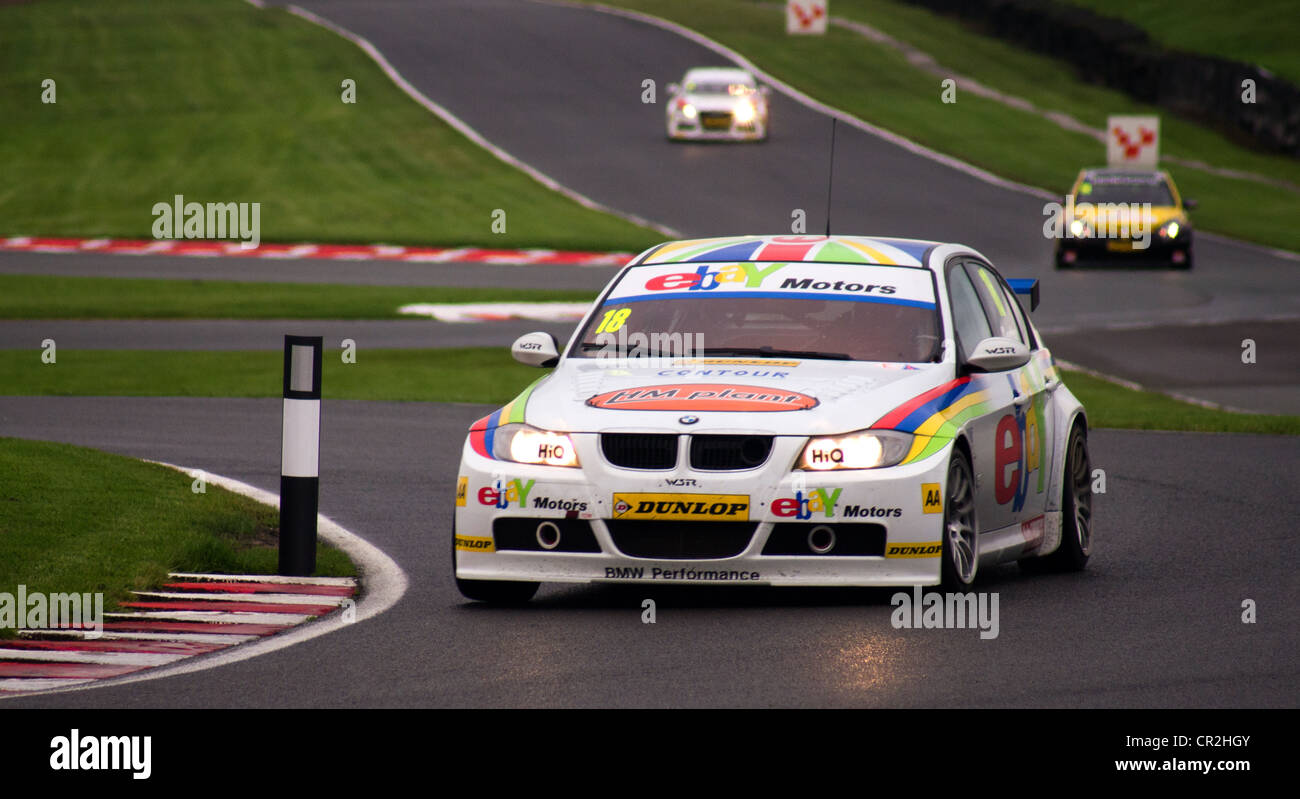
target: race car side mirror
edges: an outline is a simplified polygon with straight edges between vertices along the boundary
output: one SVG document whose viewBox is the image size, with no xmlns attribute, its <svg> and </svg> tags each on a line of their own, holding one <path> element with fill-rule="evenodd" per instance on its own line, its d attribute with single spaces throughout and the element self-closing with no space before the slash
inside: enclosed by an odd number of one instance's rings
<svg viewBox="0 0 1300 799">
<path fill-rule="evenodd" d="M 998 372 L 1007 371 L 1025 365 L 1030 357 L 1029 348 L 1023 343 L 1006 337 L 991 337 L 983 340 L 975 347 L 970 357 L 966 358 L 966 364 L 972 371 L 987 372 Z"/>
<path fill-rule="evenodd" d="M 1188 210 L 1193 210 L 1197 207 L 1198 203 L 1195 199 L 1185 199 L 1183 202 L 1183 207 Z"/>
<path fill-rule="evenodd" d="M 538 331 L 525 334 L 516 339 L 511 348 L 512 357 L 517 361 L 526 365 L 546 368 L 554 366 L 558 363 L 559 358 L 557 341 L 552 334 Z"/>
<path fill-rule="evenodd" d="M 667 85 L 667 92 L 671 95 L 675 95 L 679 93 L 681 88 L 679 84 L 675 83 L 671 83 Z"/>
</svg>

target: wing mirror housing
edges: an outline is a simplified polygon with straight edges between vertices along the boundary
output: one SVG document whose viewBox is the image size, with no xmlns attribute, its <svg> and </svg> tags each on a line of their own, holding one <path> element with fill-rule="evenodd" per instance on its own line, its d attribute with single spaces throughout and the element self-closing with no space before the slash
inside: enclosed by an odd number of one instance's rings
<svg viewBox="0 0 1300 799">
<path fill-rule="evenodd" d="M 539 331 L 525 334 L 516 339 L 511 347 L 511 354 L 514 360 L 526 365 L 547 368 L 555 366 L 559 361 L 558 344 L 553 334 Z"/>
<path fill-rule="evenodd" d="M 1030 349 L 1023 343 L 1006 337 L 990 337 L 981 341 L 966 360 L 966 364 L 972 371 L 987 372 L 1003 372 L 1023 366 L 1030 360 Z"/>
</svg>

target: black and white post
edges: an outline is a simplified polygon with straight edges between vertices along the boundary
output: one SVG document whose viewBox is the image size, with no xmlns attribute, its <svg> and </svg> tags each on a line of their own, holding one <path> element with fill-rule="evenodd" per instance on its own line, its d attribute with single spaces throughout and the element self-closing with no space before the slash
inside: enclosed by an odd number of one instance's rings
<svg viewBox="0 0 1300 799">
<path fill-rule="evenodd" d="M 282 460 L 280 492 L 279 574 L 289 576 L 308 576 L 315 571 L 319 482 L 318 471 L 323 337 L 315 337 L 286 335 L 284 347 L 282 442 Z"/>
</svg>

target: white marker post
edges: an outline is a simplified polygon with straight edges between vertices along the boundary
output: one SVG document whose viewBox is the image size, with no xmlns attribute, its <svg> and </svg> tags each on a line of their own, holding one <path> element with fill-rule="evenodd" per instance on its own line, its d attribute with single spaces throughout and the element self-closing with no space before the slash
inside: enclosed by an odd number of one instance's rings
<svg viewBox="0 0 1300 799">
<path fill-rule="evenodd" d="M 280 493 L 279 574 L 289 576 L 310 576 L 315 570 L 319 481 L 318 472 L 323 338 L 286 335 L 284 347 L 282 458 Z"/>
</svg>

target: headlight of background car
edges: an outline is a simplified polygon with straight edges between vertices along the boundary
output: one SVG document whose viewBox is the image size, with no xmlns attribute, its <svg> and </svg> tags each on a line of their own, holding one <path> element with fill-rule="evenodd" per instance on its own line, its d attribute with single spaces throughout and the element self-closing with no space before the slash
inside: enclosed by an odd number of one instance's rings
<svg viewBox="0 0 1300 799">
<path fill-rule="evenodd" d="M 755 117 L 755 109 L 752 103 L 745 99 L 737 104 L 734 111 L 734 115 L 737 122 L 741 124 L 746 124 L 752 122 Z"/>
<path fill-rule="evenodd" d="M 1093 232 L 1091 227 L 1082 219 L 1075 219 L 1070 224 L 1070 233 L 1077 238 L 1086 238 L 1091 237 Z"/>
<path fill-rule="evenodd" d="M 493 456 L 498 459 L 528 464 L 574 467 L 579 465 L 571 438 L 567 434 L 542 430 L 523 424 L 507 424 L 496 429 L 493 441 Z"/>
<path fill-rule="evenodd" d="M 806 470 L 866 469 L 891 466 L 901 462 L 911 448 L 914 438 L 913 434 L 884 430 L 867 430 L 831 437 L 812 438 L 804 448 L 799 460 L 799 468 Z"/>
<path fill-rule="evenodd" d="M 1162 238 L 1166 238 L 1170 239 L 1177 238 L 1181 230 L 1180 224 L 1176 221 L 1170 221 L 1159 228 L 1158 235 Z"/>
</svg>

